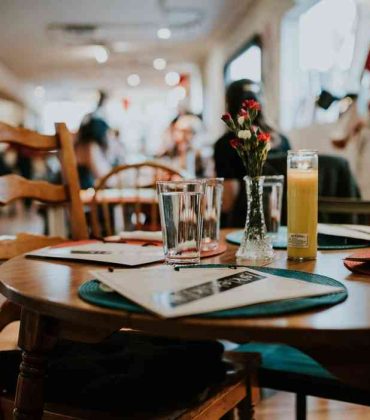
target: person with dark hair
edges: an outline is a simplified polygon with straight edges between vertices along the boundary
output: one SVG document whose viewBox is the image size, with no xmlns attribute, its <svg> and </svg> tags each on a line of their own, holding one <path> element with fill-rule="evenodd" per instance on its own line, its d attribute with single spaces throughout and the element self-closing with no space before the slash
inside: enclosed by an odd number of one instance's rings
<svg viewBox="0 0 370 420">
<path fill-rule="evenodd" d="M 226 221 L 225 216 L 222 220 L 224 225 L 238 226 L 242 227 L 245 222 L 246 205 L 245 204 L 245 189 L 241 182 L 246 174 L 246 170 L 242 162 L 235 149 L 230 146 L 230 142 L 235 136 L 232 132 L 227 132 L 215 143 L 214 150 L 215 169 L 217 177 L 225 177 L 224 186 L 223 211 L 224 215 L 228 215 Z M 244 100 L 255 100 L 261 103 L 261 100 L 256 92 L 259 88 L 257 84 L 251 80 L 247 79 L 241 79 L 230 84 L 227 89 L 226 94 L 226 101 L 227 109 L 233 118 L 238 114 Z M 285 153 L 291 148 L 288 139 L 267 123 L 263 110 L 263 103 L 262 108 L 255 120 L 255 124 L 263 131 L 269 133 L 271 137 L 271 149 L 268 156 L 276 154 Z M 267 161 L 266 170 L 268 171 L 269 166 Z"/>
<path fill-rule="evenodd" d="M 81 188 L 86 189 L 94 186 L 94 181 L 99 178 L 105 175 L 110 171 L 112 167 L 108 157 L 109 126 L 105 121 L 97 117 L 92 116 L 85 122 L 83 121 L 80 127 L 75 145 L 75 149 L 80 180 Z"/>
</svg>

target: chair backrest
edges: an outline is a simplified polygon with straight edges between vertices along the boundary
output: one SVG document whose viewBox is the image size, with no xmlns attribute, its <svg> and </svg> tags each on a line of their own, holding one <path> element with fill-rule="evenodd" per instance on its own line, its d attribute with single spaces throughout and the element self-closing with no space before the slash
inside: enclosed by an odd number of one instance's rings
<svg viewBox="0 0 370 420">
<path fill-rule="evenodd" d="M 356 222 L 364 224 L 370 224 L 370 201 L 364 201 L 359 199 L 338 197 L 319 197 L 318 206 L 319 212 L 323 214 L 336 214 L 356 216 L 358 217 L 355 220 Z"/>
<path fill-rule="evenodd" d="M 91 207 L 91 216 L 92 234 L 94 238 L 99 238 L 112 235 L 116 233 L 114 215 L 121 214 L 124 222 L 123 225 L 127 230 L 127 223 L 131 228 L 145 230 L 156 230 L 160 229 L 158 213 L 158 204 L 156 194 L 156 181 L 189 178 L 188 174 L 184 171 L 163 163 L 154 161 L 146 161 L 140 163 L 121 165 L 116 167 L 101 179 L 97 180 L 95 190 L 90 203 Z M 113 215 L 112 210 L 113 205 L 116 208 Z M 114 188 L 108 188 L 114 186 Z"/>
<path fill-rule="evenodd" d="M 88 231 L 86 221 L 80 196 L 80 188 L 75 155 L 73 145 L 73 140 L 71 134 L 64 123 L 56 123 L 56 135 L 43 135 L 27 129 L 13 127 L 4 123 L 0 123 L 0 143 L 6 143 L 20 146 L 42 152 L 57 152 L 61 163 L 63 185 L 57 185 L 44 181 L 29 180 L 18 175 L 13 174 L 5 175 L 0 177 L 0 205 L 5 205 L 22 198 L 30 198 L 44 203 L 57 204 L 64 204 L 68 205 L 70 213 L 71 239 L 80 240 L 88 238 Z"/>
</svg>

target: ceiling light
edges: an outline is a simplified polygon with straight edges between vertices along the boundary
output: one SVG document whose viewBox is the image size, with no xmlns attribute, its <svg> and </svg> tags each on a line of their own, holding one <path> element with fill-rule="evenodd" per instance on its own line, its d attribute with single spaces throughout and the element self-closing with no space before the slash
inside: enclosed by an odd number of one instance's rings
<svg viewBox="0 0 370 420">
<path fill-rule="evenodd" d="M 185 88 L 181 86 L 178 86 L 173 89 L 173 95 L 180 101 L 186 98 L 186 90 Z"/>
<path fill-rule="evenodd" d="M 171 71 L 172 72 L 168 72 L 165 76 L 165 81 L 167 85 L 172 86 L 176 86 L 180 81 L 180 76 L 177 72 Z"/>
<path fill-rule="evenodd" d="M 120 42 L 115 42 L 113 45 L 113 50 L 118 53 L 121 53 L 126 52 L 130 50 L 132 46 L 129 42 L 119 41 Z"/>
<path fill-rule="evenodd" d="M 171 36 L 171 31 L 170 29 L 166 27 L 161 27 L 163 28 L 158 29 L 157 33 L 157 37 L 160 39 L 169 39 Z"/>
<path fill-rule="evenodd" d="M 132 74 L 127 77 L 127 82 L 129 86 L 134 87 L 138 86 L 140 84 L 141 80 L 139 75 L 137 74 Z"/>
<path fill-rule="evenodd" d="M 166 60 L 162 58 L 157 58 L 153 60 L 153 65 L 154 69 L 159 70 L 164 70 L 166 68 L 167 64 Z"/>
<path fill-rule="evenodd" d="M 103 47 L 105 46 L 101 46 L 97 45 L 99 46 L 95 46 L 94 51 L 94 55 L 97 62 L 101 64 L 107 62 L 109 55 L 107 48 Z"/>
<path fill-rule="evenodd" d="M 45 90 L 43 86 L 36 86 L 34 90 L 34 94 L 36 97 L 41 99 L 42 98 L 45 96 Z"/>
</svg>

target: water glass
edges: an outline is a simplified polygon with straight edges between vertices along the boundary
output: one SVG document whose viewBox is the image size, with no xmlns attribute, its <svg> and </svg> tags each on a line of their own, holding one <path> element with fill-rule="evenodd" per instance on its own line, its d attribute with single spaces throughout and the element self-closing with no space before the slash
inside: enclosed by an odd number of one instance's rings
<svg viewBox="0 0 370 420">
<path fill-rule="evenodd" d="M 157 181 L 157 189 L 159 200 L 159 205 L 165 260 L 167 264 L 198 264 L 200 261 L 200 250 L 202 230 L 203 210 L 204 182 L 200 180 L 193 180 L 189 181 Z"/>
<path fill-rule="evenodd" d="M 274 176 L 265 176 L 263 188 L 263 200 L 264 214 L 267 232 L 271 237 L 276 237 L 278 233 L 280 227 L 282 206 L 282 202 L 284 183 L 284 175 L 278 175 Z"/>
<path fill-rule="evenodd" d="M 205 189 L 204 198 L 203 224 L 202 239 L 201 249 L 205 251 L 213 250 L 217 248 L 219 244 L 220 224 L 221 207 L 222 203 L 223 187 L 224 178 L 211 178 L 203 180 Z"/>
</svg>

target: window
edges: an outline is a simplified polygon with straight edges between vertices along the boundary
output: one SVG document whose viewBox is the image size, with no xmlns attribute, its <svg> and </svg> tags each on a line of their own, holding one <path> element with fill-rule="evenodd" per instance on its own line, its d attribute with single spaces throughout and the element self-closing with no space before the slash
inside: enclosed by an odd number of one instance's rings
<svg viewBox="0 0 370 420">
<path fill-rule="evenodd" d="M 353 93 L 353 85 L 351 69 L 353 62 L 357 22 L 358 18 L 355 0 L 314 0 L 313 3 L 303 3 L 291 10 L 285 18 L 282 25 L 281 86 L 282 103 L 281 112 L 281 125 L 286 130 L 296 127 L 306 126 L 315 123 L 327 123 L 336 121 L 340 113 L 339 103 L 335 102 L 326 110 L 314 107 L 316 99 L 322 90 L 326 90 L 336 97 L 340 98 L 349 93 Z M 303 9 L 305 5 L 311 5 Z"/>
<path fill-rule="evenodd" d="M 225 66 L 225 83 L 229 84 L 234 81 L 241 79 L 249 79 L 257 83 L 260 83 L 262 78 L 262 52 L 259 39 L 256 37 L 246 45 L 231 58 Z"/>
</svg>

